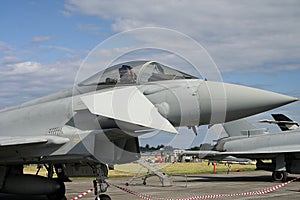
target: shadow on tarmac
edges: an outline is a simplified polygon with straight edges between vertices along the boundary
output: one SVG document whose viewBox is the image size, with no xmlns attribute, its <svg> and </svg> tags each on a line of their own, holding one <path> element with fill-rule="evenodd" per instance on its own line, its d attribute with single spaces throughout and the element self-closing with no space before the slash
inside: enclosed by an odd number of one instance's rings
<svg viewBox="0 0 300 200">
<path fill-rule="evenodd" d="M 232 176 L 225 174 L 221 174 L 217 176 L 205 175 L 189 175 L 187 176 L 187 180 L 174 180 L 174 182 L 186 182 L 184 181 L 191 182 L 274 182 L 272 179 L 272 177 L 268 175 L 252 176 L 237 176 L 239 177 Z M 295 179 L 297 177 L 288 177 L 288 181 Z"/>
</svg>

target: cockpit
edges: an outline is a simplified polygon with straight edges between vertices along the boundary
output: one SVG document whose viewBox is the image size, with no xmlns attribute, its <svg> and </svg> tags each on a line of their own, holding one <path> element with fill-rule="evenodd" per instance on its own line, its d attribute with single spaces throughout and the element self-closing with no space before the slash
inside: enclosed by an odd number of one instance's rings
<svg viewBox="0 0 300 200">
<path fill-rule="evenodd" d="M 94 85 L 101 86 L 101 85 L 106 86 L 112 86 L 118 84 L 143 84 L 148 82 L 168 80 L 183 79 L 199 79 L 190 75 L 174 69 L 153 61 L 131 61 L 133 62 L 128 62 L 115 65 L 100 72 L 80 83 L 79 86 L 90 86 Z"/>
</svg>

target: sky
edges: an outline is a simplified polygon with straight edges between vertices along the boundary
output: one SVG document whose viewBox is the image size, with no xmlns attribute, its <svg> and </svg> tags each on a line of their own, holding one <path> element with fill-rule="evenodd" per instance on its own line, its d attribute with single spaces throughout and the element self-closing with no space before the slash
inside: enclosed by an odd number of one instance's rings
<svg viewBox="0 0 300 200">
<path fill-rule="evenodd" d="M 217 67 L 224 82 L 240 84 L 272 91 L 300 98 L 299 78 L 300 72 L 300 2 L 296 0 L 230 0 L 190 1 L 192 0 L 149 1 L 131 0 L 127 1 L 105 0 L 64 0 L 47 0 L 43 1 L 27 0 L 1 0 L 0 15 L 0 24 L 2 28 L 0 36 L 0 109 L 15 105 L 65 89 L 72 87 L 78 72 L 82 63 L 95 48 L 104 43 L 100 48 L 102 52 L 99 63 L 105 63 L 115 55 L 121 55 L 128 50 L 128 46 L 150 40 L 155 42 L 155 47 L 161 45 L 168 48 L 182 48 L 186 42 L 164 37 L 159 34 L 135 32 L 121 41 L 108 39 L 125 32 L 148 27 L 154 27 L 183 34 L 201 45 Z M 300 122 L 300 103 L 297 102 L 284 107 L 251 117 L 250 121 L 255 122 L 263 118 L 270 118 L 270 113 L 283 113 Z M 190 131 L 188 136 L 182 136 L 187 141 L 193 138 L 187 145 L 196 145 L 205 138 L 211 138 L 211 135 L 195 137 Z M 159 60 L 169 58 L 170 63 L 176 64 L 173 57 L 163 56 L 161 52 L 149 55 Z M 185 55 L 197 58 L 197 54 L 190 49 L 185 49 Z M 141 143 L 148 143 L 157 144 L 157 139 L 148 140 L 146 136 Z M 180 143 L 182 139 L 166 135 L 162 137 L 171 138 L 174 143 Z M 200 127 L 199 132 L 207 133 L 207 128 Z M 101 49 L 104 45 L 107 49 Z"/>
</svg>

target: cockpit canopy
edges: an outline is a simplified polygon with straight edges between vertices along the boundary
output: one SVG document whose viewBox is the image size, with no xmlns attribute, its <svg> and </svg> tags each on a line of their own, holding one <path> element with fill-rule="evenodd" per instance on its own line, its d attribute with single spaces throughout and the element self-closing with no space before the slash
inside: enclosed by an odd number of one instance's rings
<svg viewBox="0 0 300 200">
<path fill-rule="evenodd" d="M 148 82 L 168 80 L 183 79 L 197 79 L 197 78 L 187 74 L 158 63 L 153 61 L 131 61 L 133 62 L 128 62 L 115 65 L 100 72 L 80 83 L 79 86 L 103 85 L 107 85 L 126 84 L 126 85 L 131 84 L 143 84 Z"/>
</svg>

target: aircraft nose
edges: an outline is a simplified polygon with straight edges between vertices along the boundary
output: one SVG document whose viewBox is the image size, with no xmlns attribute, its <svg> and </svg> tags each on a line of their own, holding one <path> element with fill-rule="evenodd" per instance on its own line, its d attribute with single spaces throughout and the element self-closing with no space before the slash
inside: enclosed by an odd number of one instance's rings
<svg viewBox="0 0 300 200">
<path fill-rule="evenodd" d="M 264 90 L 248 87 L 229 84 L 225 84 L 225 88 L 227 99 L 227 112 L 231 113 L 232 117 L 228 116 L 228 120 L 232 120 L 243 117 L 243 115 L 251 115 L 266 111 L 272 109 L 291 103 L 299 99 L 292 97 Z"/>
<path fill-rule="evenodd" d="M 203 110 L 206 110 L 207 116 L 200 116 L 201 119 L 210 117 L 210 123 L 218 123 L 226 121 L 229 121 L 253 115 L 288 104 L 300 99 L 260 89 L 253 88 L 239 85 L 224 83 L 216 82 L 212 82 L 206 81 L 205 84 L 200 84 L 199 89 L 199 95 L 201 115 Z M 208 95 L 210 98 L 210 102 L 204 97 Z M 207 105 L 210 109 L 210 113 L 208 115 Z M 205 92 L 209 94 L 202 96 L 201 94 L 205 93 Z"/>
</svg>

